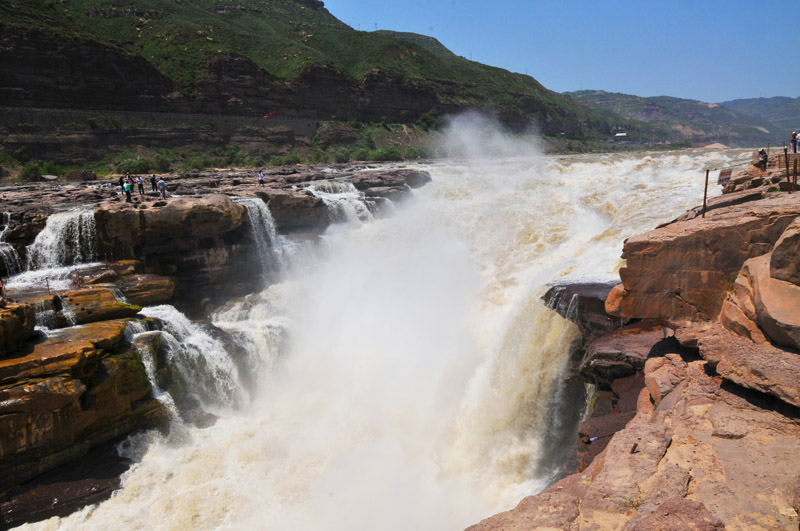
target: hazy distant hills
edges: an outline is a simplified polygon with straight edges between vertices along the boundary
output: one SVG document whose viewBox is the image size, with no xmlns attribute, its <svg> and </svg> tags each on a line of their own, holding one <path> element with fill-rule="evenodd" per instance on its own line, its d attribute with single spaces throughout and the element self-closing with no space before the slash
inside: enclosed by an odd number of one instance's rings
<svg viewBox="0 0 800 531">
<path fill-rule="evenodd" d="M 766 98 L 740 99 L 722 102 L 721 105 L 747 115 L 766 120 L 775 124 L 782 126 L 785 131 L 800 129 L 800 98 L 778 97 Z"/>
<path fill-rule="evenodd" d="M 765 119 L 718 104 L 664 96 L 654 97 L 644 97 L 598 90 L 586 90 L 567 93 L 580 103 L 599 109 L 608 110 L 628 119 L 644 122 L 658 127 L 668 140 L 691 138 L 693 143 L 720 142 L 728 145 L 745 146 L 779 142 L 785 135 L 782 128 Z"/>
</svg>

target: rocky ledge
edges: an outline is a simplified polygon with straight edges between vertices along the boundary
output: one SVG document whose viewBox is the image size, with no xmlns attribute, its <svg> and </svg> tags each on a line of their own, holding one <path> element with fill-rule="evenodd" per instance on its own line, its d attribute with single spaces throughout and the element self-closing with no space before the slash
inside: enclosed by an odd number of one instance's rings
<svg viewBox="0 0 800 531">
<path fill-rule="evenodd" d="M 587 340 L 575 363 L 576 370 L 601 390 L 594 416 L 581 425 L 577 470 L 541 493 L 522 500 L 516 508 L 484 520 L 470 530 L 584 529 L 623 530 L 676 529 L 797 529 L 800 518 L 800 320 L 800 193 L 788 194 L 775 185 L 782 177 L 775 172 L 763 174 L 750 170 L 735 180 L 701 218 L 698 208 L 654 230 L 628 239 L 622 251 L 627 264 L 620 271 L 621 282 L 606 294 L 594 288 L 569 287 L 572 292 L 606 300 L 604 311 L 597 303 L 575 304 L 572 314 L 556 304 L 550 305 L 583 326 Z M 606 332 L 585 323 L 613 324 L 613 318 L 634 320 L 631 324 Z"/>
<path fill-rule="evenodd" d="M 2 245 L 12 248 L 23 265 L 28 259 L 28 248 L 45 228 L 49 215 L 78 207 L 90 212 L 96 228 L 96 239 L 87 258 L 112 262 L 128 259 L 140 260 L 144 265 L 144 272 L 175 278 L 176 300 L 186 312 L 195 308 L 200 315 L 207 302 L 222 303 L 225 298 L 245 295 L 257 289 L 264 273 L 257 249 L 256 231 L 266 231 L 268 227 L 256 226 L 241 198 L 249 198 L 267 208 L 274 224 L 273 231 L 317 235 L 338 219 L 322 198 L 312 192 L 312 188 L 359 191 L 364 194 L 364 202 L 375 214 L 380 213 L 386 200 L 401 201 L 414 189 L 432 180 L 427 172 L 407 169 L 390 170 L 358 165 L 343 165 L 324 168 L 303 167 L 275 169 L 265 175 L 264 184 L 259 184 L 256 171 L 232 170 L 197 172 L 166 176 L 168 197 L 164 200 L 145 183 L 145 194 L 133 193 L 131 202 L 125 202 L 116 180 L 55 185 L 42 183 L 0 189 L 6 215 L 6 226 L 2 236 Z M 0 277 L 13 273 L 14 261 L 0 260 Z M 69 240 L 64 243 L 74 255 L 77 243 Z"/>
</svg>

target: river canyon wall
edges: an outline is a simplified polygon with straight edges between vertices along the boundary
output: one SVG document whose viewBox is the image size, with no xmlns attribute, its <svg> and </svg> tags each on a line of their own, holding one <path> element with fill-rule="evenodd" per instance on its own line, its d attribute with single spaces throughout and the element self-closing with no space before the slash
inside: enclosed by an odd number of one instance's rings
<svg viewBox="0 0 800 531">
<path fill-rule="evenodd" d="M 800 340 L 800 277 L 798 271 L 800 232 L 800 193 L 789 194 L 784 174 L 773 172 L 764 174 L 750 168 L 725 187 L 725 194 L 710 201 L 705 216 L 697 209 L 624 242 L 619 284 L 557 286 L 545 296 L 548 305 L 580 325 L 585 344 L 573 361 L 574 370 L 599 389 L 593 416 L 582 424 L 572 473 L 539 494 L 523 499 L 516 508 L 473 525 L 470 530 L 510 529 L 795 529 L 800 521 L 800 461 L 796 458 L 800 449 Z"/>
</svg>

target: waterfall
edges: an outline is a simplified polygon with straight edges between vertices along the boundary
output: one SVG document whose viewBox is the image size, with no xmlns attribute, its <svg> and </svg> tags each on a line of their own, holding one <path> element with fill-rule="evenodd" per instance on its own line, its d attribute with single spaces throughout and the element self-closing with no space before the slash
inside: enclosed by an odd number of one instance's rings
<svg viewBox="0 0 800 531">
<path fill-rule="evenodd" d="M 266 204 L 260 198 L 234 198 L 236 202 L 246 207 L 256 246 L 261 266 L 262 276 L 268 280 L 279 277 L 285 268 L 287 260 L 286 243 L 283 237 L 278 234 L 274 219 Z"/>
<path fill-rule="evenodd" d="M 36 327 L 47 335 L 50 329 L 56 328 L 57 324 L 57 320 L 56 311 L 50 298 L 46 300 L 40 300 L 35 302 L 34 307 Z"/>
<path fill-rule="evenodd" d="M 557 476 L 580 416 L 580 399 L 563 383 L 565 368 L 578 336 L 575 326 L 545 307 L 539 298 L 547 285 L 579 279 L 610 281 L 618 278 L 620 244 L 625 238 L 675 216 L 703 195 L 702 168 L 738 162 L 738 153 L 623 154 L 544 158 L 524 151 L 515 157 L 435 162 L 422 166 L 434 179 L 394 216 L 365 223 L 346 223 L 328 234 L 324 256 L 315 256 L 305 271 L 228 305 L 212 315 L 213 324 L 235 335 L 243 353 L 228 352 L 212 333 L 167 306 L 144 309 L 144 314 L 164 320 L 169 353 L 196 394 L 218 404 L 244 406 L 224 409 L 214 426 L 189 428 L 190 436 L 180 443 L 154 438 L 128 447 L 137 464 L 125 475 L 123 487 L 108 501 L 47 525 L 94 529 L 174 528 L 368 529 L 377 526 L 386 529 L 459 529 L 513 506 L 525 495 L 534 494 Z M 314 184 L 317 195 L 335 203 L 333 195 L 358 194 L 343 185 Z M 555 405 L 569 401 L 578 414 L 562 416 Z M 479 134 L 460 128 L 465 143 Z"/>
<path fill-rule="evenodd" d="M 273 286 L 263 291 L 231 302 L 212 315 L 213 324 L 231 334 L 246 353 L 244 366 L 251 382 L 258 382 L 261 376 L 270 372 L 279 358 L 285 353 L 291 324 L 287 317 L 281 286 Z"/>
<path fill-rule="evenodd" d="M 189 386 L 189 391 L 197 397 L 203 405 L 211 409 L 219 406 L 227 408 L 244 403 L 247 397 L 247 392 L 240 377 L 239 369 L 221 341 L 215 338 L 199 325 L 192 322 L 182 313 L 170 304 L 143 308 L 141 313 L 146 316 L 160 319 L 164 325 L 163 333 L 169 350 L 169 358 L 179 369 Z"/>
<path fill-rule="evenodd" d="M 153 396 L 164 405 L 168 413 L 173 430 L 177 427 L 184 429 L 183 423 L 175 401 L 169 393 L 161 389 L 158 383 L 157 372 L 157 364 L 152 351 L 148 344 L 141 344 L 137 345 L 137 339 L 142 338 L 147 334 L 160 335 L 161 331 L 149 331 L 147 325 L 144 321 L 137 319 L 131 319 L 126 322 L 124 336 L 126 341 L 132 344 L 137 351 L 144 367 L 149 381 L 153 390 Z"/>
<path fill-rule="evenodd" d="M 93 209 L 78 208 L 65 212 L 55 213 L 48 217 L 45 228 L 37 235 L 34 241 L 27 249 L 27 265 L 29 270 L 61 267 L 78 263 L 87 263 L 97 258 L 96 242 L 96 227 Z"/>
<path fill-rule="evenodd" d="M 323 200 L 333 221 L 339 223 L 355 223 L 368 221 L 373 219 L 373 215 L 363 194 L 357 190 L 353 184 L 345 181 L 318 181 L 308 185 L 308 190 Z"/>
<path fill-rule="evenodd" d="M 19 256 L 13 246 L 5 242 L 5 235 L 10 226 L 11 220 L 11 212 L 3 212 L 3 227 L 0 233 L 0 261 L 2 261 L 7 275 L 10 275 L 18 272 L 22 269 Z"/>
</svg>

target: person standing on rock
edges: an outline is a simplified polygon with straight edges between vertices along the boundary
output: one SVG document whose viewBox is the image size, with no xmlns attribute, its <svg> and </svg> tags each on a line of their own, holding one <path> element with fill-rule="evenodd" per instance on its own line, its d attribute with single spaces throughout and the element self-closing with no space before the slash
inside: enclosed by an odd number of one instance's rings
<svg viewBox="0 0 800 531">
<path fill-rule="evenodd" d="M 137 179 L 137 183 L 138 189 L 140 195 L 144 195 L 144 184 L 143 186 L 144 181 L 142 177 L 138 175 Z"/>
<path fill-rule="evenodd" d="M 757 155 L 758 159 L 754 165 L 758 168 L 763 172 L 766 171 L 767 166 L 768 162 L 768 155 L 765 149 L 763 148 L 759 150 Z"/>
<path fill-rule="evenodd" d="M 792 151 L 792 153 L 797 153 L 798 140 L 798 136 L 796 132 L 794 130 L 791 135 L 790 140 Z"/>
<path fill-rule="evenodd" d="M 125 182 L 124 185 L 124 190 L 126 197 L 126 202 L 130 202 L 132 201 L 131 196 L 131 183 L 129 182 Z"/>
<path fill-rule="evenodd" d="M 154 175 L 152 175 L 150 179 L 151 187 L 152 187 L 152 191 L 155 192 L 157 191 L 157 183 L 156 176 Z"/>
<path fill-rule="evenodd" d="M 258 179 L 259 185 L 263 186 L 264 184 L 264 178 L 263 171 L 259 171 L 258 175 Z"/>
<path fill-rule="evenodd" d="M 121 192 L 124 193 L 125 186 L 124 188 L 125 177 L 122 175 L 121 174 L 118 183 L 121 189 Z"/>
<path fill-rule="evenodd" d="M 162 199 L 166 199 L 166 184 L 163 178 L 161 178 L 158 182 L 157 184 L 160 195 Z"/>
</svg>

